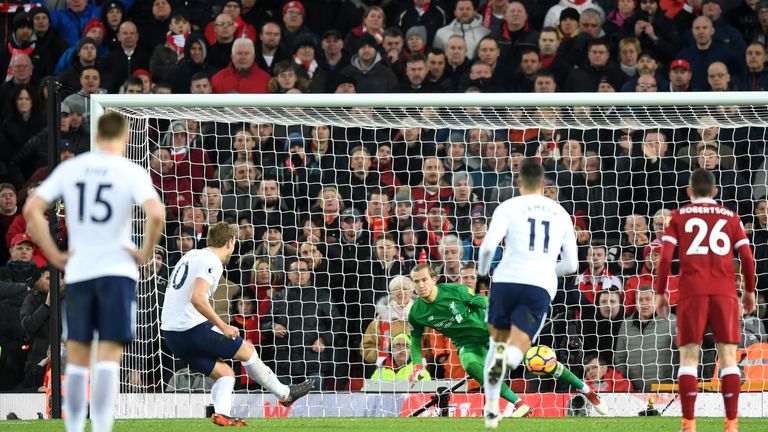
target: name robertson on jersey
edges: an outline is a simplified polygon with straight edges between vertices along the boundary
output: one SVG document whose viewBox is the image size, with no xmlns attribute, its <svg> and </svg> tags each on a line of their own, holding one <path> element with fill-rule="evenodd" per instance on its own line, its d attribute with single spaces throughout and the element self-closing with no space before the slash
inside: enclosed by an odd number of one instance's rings
<svg viewBox="0 0 768 432">
<path fill-rule="evenodd" d="M 708 214 L 723 215 L 733 217 L 734 213 L 730 210 L 726 208 L 721 207 L 701 206 L 693 206 L 689 207 L 680 208 L 679 212 L 681 215 L 690 214 Z"/>
</svg>

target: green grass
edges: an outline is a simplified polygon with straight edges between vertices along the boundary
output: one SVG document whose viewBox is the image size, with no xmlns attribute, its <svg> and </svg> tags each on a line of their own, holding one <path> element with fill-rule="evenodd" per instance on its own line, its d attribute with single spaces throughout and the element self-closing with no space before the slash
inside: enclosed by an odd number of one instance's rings
<svg viewBox="0 0 768 432">
<path fill-rule="evenodd" d="M 484 431 L 482 419 L 477 418 L 290 418 L 288 419 L 251 419 L 247 427 L 235 430 L 273 431 L 277 432 L 304 431 L 334 431 L 388 432 L 455 432 Z M 637 417 L 621 418 L 552 418 L 504 419 L 499 426 L 499 431 L 522 432 L 647 432 L 666 431 L 673 432 L 679 430 L 679 419 L 672 417 L 641 418 Z M 188 432 L 222 430 L 206 419 L 175 419 L 153 420 L 117 420 L 113 432 L 137 431 Z M 62 421 L 37 420 L 35 421 L 0 421 L 0 431 L 47 432 L 64 430 Z M 723 418 L 701 418 L 697 420 L 698 432 L 719 432 L 723 430 Z M 768 430 L 768 420 L 757 418 L 740 419 L 741 430 L 747 432 Z"/>
</svg>

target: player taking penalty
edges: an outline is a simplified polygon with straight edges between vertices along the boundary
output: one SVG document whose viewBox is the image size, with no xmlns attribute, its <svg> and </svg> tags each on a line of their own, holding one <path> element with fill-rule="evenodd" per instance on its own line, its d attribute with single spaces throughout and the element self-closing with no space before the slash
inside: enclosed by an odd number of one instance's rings
<svg viewBox="0 0 768 432">
<path fill-rule="evenodd" d="M 545 181 L 543 167 L 528 158 L 521 163 L 517 183 L 521 195 L 502 202 L 494 212 L 489 229 L 479 251 L 478 274 L 484 276 L 489 273 L 492 259 L 500 242 L 506 238 L 506 246 L 501 260 L 493 275 L 487 317 L 490 345 L 485 365 L 485 424 L 487 428 L 497 428 L 500 417 L 498 402 L 502 380 L 508 368 L 516 369 L 543 326 L 557 287 L 558 277 L 574 273 L 578 267 L 577 248 L 573 225 L 569 214 L 556 202 L 543 196 Z M 607 408 L 596 393 L 559 362 L 552 375 L 578 389 L 593 405 L 599 414 L 607 414 Z"/>
<path fill-rule="evenodd" d="M 242 418 L 231 417 L 232 395 L 235 383 L 235 374 L 231 367 L 219 359 L 233 359 L 242 362 L 248 376 L 276 396 L 284 406 L 288 406 L 315 388 L 309 379 L 297 385 L 287 386 L 281 383 L 273 372 L 262 362 L 251 343 L 242 339 L 238 328 L 227 324 L 220 318 L 211 305 L 210 300 L 218 286 L 223 270 L 223 264 L 228 262 L 234 250 L 238 229 L 236 225 L 219 222 L 209 229 L 207 237 L 208 248 L 193 250 L 184 255 L 175 267 L 170 277 L 170 287 L 166 292 L 161 319 L 161 331 L 171 351 L 189 364 L 191 368 L 215 380 L 211 392 L 215 412 L 210 419 L 219 426 L 245 426 L 246 422 Z"/>
<path fill-rule="evenodd" d="M 462 366 L 470 377 L 483 384 L 483 367 L 488 349 L 488 331 L 484 319 L 488 304 L 488 298 L 470 291 L 468 286 L 461 284 L 437 284 L 437 273 L 427 264 L 419 264 L 410 272 L 418 298 L 411 307 L 408 318 L 411 329 L 411 356 L 414 366 L 413 378 L 418 380 L 423 372 L 421 338 L 427 326 L 450 338 L 457 348 Z M 531 410 L 506 384 L 502 384 L 500 389 L 501 397 L 515 405 L 511 417 L 523 417 L 529 415 Z"/>
<path fill-rule="evenodd" d="M 129 135 L 127 121 L 117 113 L 109 112 L 98 118 L 95 150 L 60 164 L 28 201 L 24 209 L 28 230 L 52 265 L 66 270 L 64 280 L 67 285 L 66 317 L 67 345 L 67 361 L 64 386 L 64 413 L 66 430 L 72 432 L 84 431 L 88 404 L 87 390 L 93 333 L 98 330 L 99 338 L 91 386 L 91 422 L 93 431 L 111 431 L 114 420 L 115 399 L 119 391 L 119 366 L 124 344 L 133 340 L 136 305 L 136 289 L 139 272 L 136 264 L 148 262 L 160 237 L 165 218 L 165 211 L 146 170 L 123 157 Z M 59 198 L 63 199 L 67 213 L 66 221 L 69 241 L 69 253 L 60 251 L 49 232 L 45 212 Z M 131 240 L 131 217 L 134 203 L 142 206 L 147 217 L 142 248 L 137 251 Z"/>
<path fill-rule="evenodd" d="M 734 271 L 734 251 L 738 252 L 745 282 L 742 302 L 746 314 L 755 310 L 755 262 L 748 240 L 737 213 L 716 203 L 713 199 L 718 193 L 714 177 L 708 170 L 696 169 L 691 175 L 687 192 L 692 202 L 672 212 L 667 219 L 663 239 L 663 247 L 655 286 L 657 313 L 663 317 L 668 316 L 670 305 L 664 295 L 675 249 L 679 246 L 680 276 L 680 291 L 677 312 L 677 327 L 680 362 L 678 381 L 683 416 L 681 432 L 696 432 L 694 412 L 697 393 L 697 372 L 700 346 L 706 327 L 710 326 L 716 340 L 718 357 L 720 363 L 721 389 L 725 410 L 725 432 L 738 432 L 738 401 L 741 383 L 740 371 L 737 365 L 736 348 L 741 339 L 740 314 Z"/>
</svg>

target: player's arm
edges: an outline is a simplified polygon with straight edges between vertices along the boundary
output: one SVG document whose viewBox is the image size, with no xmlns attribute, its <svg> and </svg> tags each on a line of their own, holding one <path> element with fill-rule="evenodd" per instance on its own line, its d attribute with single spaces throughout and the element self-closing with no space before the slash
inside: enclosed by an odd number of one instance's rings
<svg viewBox="0 0 768 432">
<path fill-rule="evenodd" d="M 161 201 L 157 198 L 152 198 L 145 200 L 142 206 L 147 217 L 144 228 L 144 238 L 141 249 L 137 251 L 134 255 L 137 261 L 141 264 L 148 262 L 154 255 L 154 248 L 160 239 L 165 221 L 165 209 Z"/>
<path fill-rule="evenodd" d="M 33 240 L 40 248 L 49 262 L 58 268 L 63 270 L 66 264 L 68 257 L 67 253 L 61 251 L 56 244 L 48 228 L 49 223 L 45 217 L 45 213 L 50 205 L 49 203 L 37 194 L 33 194 L 27 201 L 23 210 L 23 214 L 27 224 L 27 229 Z"/>
<path fill-rule="evenodd" d="M 560 259 L 555 266 L 555 271 L 558 276 L 565 276 L 575 273 L 578 269 L 578 248 L 573 225 L 570 216 L 566 215 L 563 219 L 566 229 L 564 233 Z"/>
<path fill-rule="evenodd" d="M 222 320 L 212 307 L 208 299 L 207 294 L 211 287 L 211 283 L 200 277 L 196 277 L 194 283 L 190 301 L 197 311 L 207 319 L 227 337 L 234 338 L 239 335 L 239 330 L 235 327 L 229 325 Z"/>
<path fill-rule="evenodd" d="M 477 271 L 479 276 L 485 276 L 489 274 L 492 261 L 498 246 L 506 234 L 508 218 L 503 213 L 507 207 L 501 204 L 494 213 L 494 217 L 492 217 L 491 222 L 485 237 L 480 247 L 478 257 L 478 264 Z"/>
</svg>

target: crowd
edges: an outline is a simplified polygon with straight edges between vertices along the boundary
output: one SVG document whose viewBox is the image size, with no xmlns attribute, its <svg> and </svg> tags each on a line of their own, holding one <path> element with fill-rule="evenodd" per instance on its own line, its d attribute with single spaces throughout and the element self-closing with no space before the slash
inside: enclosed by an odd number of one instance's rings
<svg viewBox="0 0 768 432">
<path fill-rule="evenodd" d="M 224 220 L 239 224 L 239 241 L 214 302 L 216 311 L 239 328 L 284 381 L 314 379 L 324 389 L 357 389 L 361 378 L 402 376 L 396 372 L 408 366 L 407 345 L 422 342 L 432 377 L 464 377 L 450 340 L 429 333 L 423 341 L 410 341 L 405 319 L 414 294 L 408 271 L 420 262 L 432 263 L 442 282 L 459 282 L 486 293 L 489 281 L 477 278 L 474 264 L 497 203 L 517 195 L 516 170 L 522 158 L 537 158 L 547 170 L 546 196 L 561 203 L 572 215 L 580 249 L 580 274 L 562 281 L 541 341 L 556 348 L 562 361 L 604 391 L 642 391 L 673 380 L 676 361 L 675 321 L 656 318 L 652 290 L 666 214 L 688 201 L 685 188 L 692 168 L 703 167 L 716 174 L 720 201 L 740 215 L 756 252 L 759 313 L 744 319 L 744 347 L 765 341 L 768 282 L 768 209 L 764 126 L 629 130 L 625 129 L 430 129 L 422 126 L 428 112 L 406 111 L 402 129 L 209 122 L 150 119 L 140 141 L 151 143 L 144 158 L 169 213 L 165 236 L 152 264 L 141 269 L 137 342 L 126 353 L 124 383 L 160 389 L 185 367 L 167 356 L 156 325 L 168 276 L 184 252 L 205 246 L 206 226 Z M 42 109 L 48 96 L 43 83 L 56 78 L 68 94 L 61 106 L 62 161 L 88 150 L 89 95 L 101 93 L 485 92 L 761 90 L 768 84 L 765 71 L 768 4 L 715 0 L 665 1 L 648 0 L 532 2 L 395 0 L 299 1 L 225 0 L 221 2 L 155 0 L 151 2 L 70 0 L 39 5 L 7 17 L 9 30 L 0 53 L 0 66 L 8 69 L 0 100 L 9 102 L 0 113 L 0 231 L 7 247 L 0 249 L 0 347 L 0 390 L 38 389 L 47 364 L 48 277 L 44 258 L 26 235 L 20 205 L 47 174 L 47 127 Z M 542 108 L 536 114 L 542 124 L 566 114 L 566 110 Z M 711 377 L 715 366 L 711 348 L 705 343 L 704 377 Z M 676 278 L 667 287 L 672 305 L 677 304 Z M 720 116 L 739 115 L 738 108 L 720 107 Z M 254 386 L 244 377 L 240 386 Z"/>
</svg>

